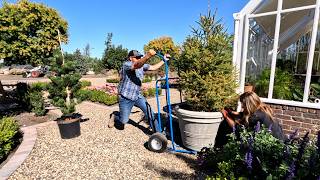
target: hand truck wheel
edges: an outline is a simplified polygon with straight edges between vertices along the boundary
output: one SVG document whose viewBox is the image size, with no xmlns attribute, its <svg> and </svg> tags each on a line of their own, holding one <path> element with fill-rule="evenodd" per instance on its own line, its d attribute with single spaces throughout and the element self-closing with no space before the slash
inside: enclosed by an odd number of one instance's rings
<svg viewBox="0 0 320 180">
<path fill-rule="evenodd" d="M 149 151 L 150 150 L 154 152 L 161 153 L 165 151 L 167 147 L 167 138 L 162 134 L 158 132 L 157 132 L 153 134 L 152 134 L 149 139 L 148 144 Z"/>
</svg>

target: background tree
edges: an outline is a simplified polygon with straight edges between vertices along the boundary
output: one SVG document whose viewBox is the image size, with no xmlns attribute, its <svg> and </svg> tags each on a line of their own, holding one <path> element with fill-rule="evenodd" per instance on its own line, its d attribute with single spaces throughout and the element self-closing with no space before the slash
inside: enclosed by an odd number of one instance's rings
<svg viewBox="0 0 320 180">
<path fill-rule="evenodd" d="M 146 52 L 150 49 L 154 49 L 155 51 L 159 51 L 165 54 L 168 53 L 172 56 L 176 58 L 178 58 L 179 52 L 180 50 L 179 46 L 175 45 L 171 37 L 168 37 L 164 36 L 150 41 L 147 45 L 144 46 L 144 51 Z M 162 60 L 159 57 L 155 56 L 153 58 L 147 62 L 151 64 L 155 64 Z"/>
<path fill-rule="evenodd" d="M 67 33 L 67 22 L 61 18 L 57 11 L 42 4 L 29 2 L 28 0 L 21 0 L 14 4 L 10 4 L 4 1 L 2 8 L 0 8 L 0 60 L 2 57 L 7 65 L 14 64 L 23 64 L 30 63 L 34 65 L 44 64 L 43 61 L 52 55 L 53 51 L 59 47 L 58 34 L 59 29 L 61 40 L 63 42 L 67 42 L 68 38 Z"/>
<path fill-rule="evenodd" d="M 106 47 L 102 58 L 102 61 L 106 69 L 115 69 L 119 71 L 126 57 L 127 57 L 128 51 L 127 49 L 122 47 L 122 45 L 120 45 L 116 46 L 112 44 L 112 33 L 108 33 L 107 38 L 107 39 L 105 42 Z"/>
<path fill-rule="evenodd" d="M 88 42 L 87 44 L 83 50 L 83 55 L 86 57 L 90 57 L 90 50 L 91 48 Z"/>
</svg>

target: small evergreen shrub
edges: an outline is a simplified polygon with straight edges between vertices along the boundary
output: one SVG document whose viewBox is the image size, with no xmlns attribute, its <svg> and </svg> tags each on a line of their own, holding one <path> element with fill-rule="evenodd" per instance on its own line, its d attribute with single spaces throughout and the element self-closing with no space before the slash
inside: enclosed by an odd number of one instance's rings
<svg viewBox="0 0 320 180">
<path fill-rule="evenodd" d="M 42 116 L 46 115 L 46 111 L 44 103 L 44 100 L 42 91 L 29 91 L 29 98 L 31 107 L 31 111 L 35 113 L 36 116 Z"/>
<path fill-rule="evenodd" d="M 155 97 L 156 95 L 156 88 L 148 88 L 150 89 L 143 90 L 142 93 L 144 97 Z M 160 89 L 158 89 L 158 95 L 161 95 L 162 94 L 162 90 Z"/>
<path fill-rule="evenodd" d="M 0 162 L 1 162 L 5 159 L 12 149 L 16 148 L 15 147 L 18 143 L 21 136 L 21 135 L 18 130 L 19 130 L 19 127 L 17 123 L 13 118 L 9 117 L 2 117 L 4 118 L 0 119 Z"/>
<path fill-rule="evenodd" d="M 91 93 L 90 101 L 102 103 L 106 105 L 112 105 L 117 103 L 118 101 L 118 97 L 115 95 L 110 95 L 106 93 L 103 91 L 93 90 Z"/>
<path fill-rule="evenodd" d="M 106 82 L 109 83 L 119 83 L 121 81 L 118 79 L 106 79 Z"/>
<path fill-rule="evenodd" d="M 47 89 L 48 85 L 48 83 L 38 82 L 37 83 L 33 83 L 29 85 L 25 83 L 19 83 L 17 86 L 17 96 L 20 103 L 23 107 L 24 110 L 34 112 L 36 116 L 42 116 L 46 115 L 45 104 L 44 102 L 43 91 Z"/>
<path fill-rule="evenodd" d="M 86 100 L 89 100 L 91 96 L 92 92 L 92 90 L 81 89 L 79 90 L 75 93 L 75 97 L 77 98 L 77 102 L 79 103 Z"/>
<path fill-rule="evenodd" d="M 33 90 L 31 91 L 43 91 L 47 90 L 49 83 L 45 82 L 36 82 L 34 83 L 33 83 L 29 85 L 31 87 L 29 88 Z"/>
<path fill-rule="evenodd" d="M 112 105 L 117 103 L 118 101 L 118 99 L 116 95 L 112 95 L 105 93 L 107 92 L 96 90 L 89 90 L 81 89 L 75 93 L 75 97 L 77 98 L 78 102 L 84 101 L 86 100 L 94 102 L 98 102 L 107 105 Z"/>
<path fill-rule="evenodd" d="M 84 80 L 79 82 L 81 83 L 81 88 L 88 87 L 86 86 L 91 86 L 92 83 L 90 81 Z"/>
<path fill-rule="evenodd" d="M 50 78 L 51 82 L 48 89 L 53 105 L 58 106 L 59 106 L 64 115 L 68 115 L 72 114 L 75 110 L 76 101 L 75 101 L 74 97 L 74 93 L 78 91 L 81 87 L 80 78 L 81 80 L 81 75 L 80 73 L 76 71 L 76 64 L 74 61 L 66 59 L 66 61 L 64 62 L 57 58 L 56 63 L 53 67 L 56 73 L 56 76 L 51 76 Z"/>
<path fill-rule="evenodd" d="M 145 83 L 151 82 L 152 80 L 152 78 L 150 77 L 145 77 L 142 82 Z"/>
</svg>

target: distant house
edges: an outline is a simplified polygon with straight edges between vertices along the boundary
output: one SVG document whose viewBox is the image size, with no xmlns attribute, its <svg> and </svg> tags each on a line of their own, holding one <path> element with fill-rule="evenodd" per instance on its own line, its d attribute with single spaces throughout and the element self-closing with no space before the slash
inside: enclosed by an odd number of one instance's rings
<svg viewBox="0 0 320 180">
<path fill-rule="evenodd" d="M 234 14 L 235 28 L 233 62 L 239 70 L 239 78 L 240 92 L 243 92 L 246 83 L 250 83 L 256 86 L 256 92 L 262 99 L 265 103 L 270 104 L 273 109 L 278 120 L 282 123 L 283 129 L 287 132 L 291 131 L 297 128 L 303 131 L 310 131 L 313 133 L 320 129 L 320 43 L 319 15 L 320 0 L 251 0 L 240 12 Z"/>
</svg>

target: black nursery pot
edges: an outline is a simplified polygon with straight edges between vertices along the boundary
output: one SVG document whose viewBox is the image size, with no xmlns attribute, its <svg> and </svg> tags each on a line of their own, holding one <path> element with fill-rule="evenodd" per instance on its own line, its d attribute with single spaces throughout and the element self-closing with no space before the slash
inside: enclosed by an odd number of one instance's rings
<svg viewBox="0 0 320 180">
<path fill-rule="evenodd" d="M 64 117 L 63 119 L 59 119 L 57 122 L 59 128 L 60 134 L 62 139 L 69 139 L 80 136 L 81 133 L 80 128 L 80 118 L 70 119 L 66 120 Z"/>
</svg>

